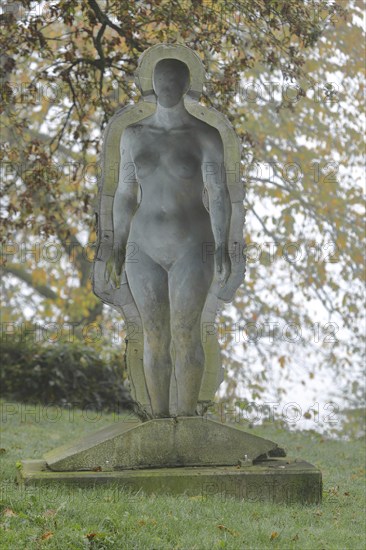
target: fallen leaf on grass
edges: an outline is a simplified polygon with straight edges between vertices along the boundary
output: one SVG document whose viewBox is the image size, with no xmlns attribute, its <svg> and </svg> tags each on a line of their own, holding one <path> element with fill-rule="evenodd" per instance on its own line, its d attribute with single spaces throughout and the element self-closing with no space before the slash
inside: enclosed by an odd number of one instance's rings
<svg viewBox="0 0 366 550">
<path fill-rule="evenodd" d="M 49 531 L 46 532 L 41 535 L 41 539 L 43 540 L 47 540 L 52 537 L 53 537 L 53 532 Z"/>
<path fill-rule="evenodd" d="M 53 509 L 49 509 L 44 512 L 43 516 L 47 517 L 51 517 L 56 515 L 57 514 L 57 510 Z"/>
<path fill-rule="evenodd" d="M 295 541 L 299 540 L 299 535 L 298 534 L 294 534 L 296 535 L 290 540 Z"/>
<path fill-rule="evenodd" d="M 12 517 L 18 515 L 10 508 L 5 508 L 3 511 L 3 515 L 6 517 Z"/>
<path fill-rule="evenodd" d="M 227 532 L 233 536 L 237 536 L 240 534 L 236 531 L 232 530 L 229 528 L 221 524 L 220 523 L 217 527 L 221 530 Z"/>
<path fill-rule="evenodd" d="M 91 533 L 86 534 L 86 538 L 89 540 L 93 540 L 98 534 L 99 533 L 93 532 Z"/>
<path fill-rule="evenodd" d="M 4 454 L 6 451 L 6 449 L 4 448 L 0 448 L 0 454 Z"/>
<path fill-rule="evenodd" d="M 139 526 L 149 525 L 153 525 L 153 526 L 157 525 L 157 521 L 153 518 L 149 518 L 145 519 L 141 519 L 137 522 Z"/>
<path fill-rule="evenodd" d="M 101 466 L 97 466 L 91 470 L 94 472 L 98 472 L 102 471 L 102 467 Z"/>
<path fill-rule="evenodd" d="M 348 492 L 344 492 L 345 497 L 346 496 L 350 496 L 350 493 Z"/>
<path fill-rule="evenodd" d="M 275 531 L 271 533 L 270 540 L 274 540 L 274 539 L 278 538 L 279 534 L 279 533 Z"/>
</svg>

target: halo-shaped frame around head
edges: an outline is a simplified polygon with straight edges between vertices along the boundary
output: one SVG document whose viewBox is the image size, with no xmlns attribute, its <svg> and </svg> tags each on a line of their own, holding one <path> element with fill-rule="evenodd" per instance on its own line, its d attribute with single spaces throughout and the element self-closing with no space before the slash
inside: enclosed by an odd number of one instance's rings
<svg viewBox="0 0 366 550">
<path fill-rule="evenodd" d="M 138 67 L 135 74 L 135 81 L 143 96 L 147 100 L 151 98 L 153 102 L 156 98 L 153 87 L 153 74 L 155 66 L 157 62 L 167 58 L 176 59 L 182 61 L 188 66 L 190 73 L 190 87 L 186 94 L 196 101 L 201 96 L 206 72 L 203 63 L 197 54 L 185 45 L 177 44 L 158 44 L 151 47 L 140 56 L 138 63 Z"/>
</svg>

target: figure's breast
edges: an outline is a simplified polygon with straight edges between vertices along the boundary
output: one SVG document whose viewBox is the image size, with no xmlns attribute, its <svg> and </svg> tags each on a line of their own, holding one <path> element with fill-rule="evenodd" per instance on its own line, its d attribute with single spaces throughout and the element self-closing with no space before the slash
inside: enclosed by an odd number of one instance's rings
<svg viewBox="0 0 366 550">
<path fill-rule="evenodd" d="M 146 149 L 139 152 L 134 159 L 136 174 L 138 180 L 142 180 L 146 179 L 150 175 L 152 175 L 159 166 L 160 162 L 160 156 L 158 152 L 152 150 Z"/>
</svg>

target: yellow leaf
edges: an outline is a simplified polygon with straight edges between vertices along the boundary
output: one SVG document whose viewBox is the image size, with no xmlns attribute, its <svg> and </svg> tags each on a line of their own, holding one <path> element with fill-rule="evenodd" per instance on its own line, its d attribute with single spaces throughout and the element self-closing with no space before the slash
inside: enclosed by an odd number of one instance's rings
<svg viewBox="0 0 366 550">
<path fill-rule="evenodd" d="M 18 515 L 10 508 L 5 508 L 3 512 L 3 515 L 7 517 L 12 517 Z"/>
<path fill-rule="evenodd" d="M 41 268 L 37 268 L 33 270 L 32 275 L 32 279 L 33 283 L 40 285 L 43 285 L 47 283 L 47 276 L 46 272 L 42 269 Z"/>
</svg>

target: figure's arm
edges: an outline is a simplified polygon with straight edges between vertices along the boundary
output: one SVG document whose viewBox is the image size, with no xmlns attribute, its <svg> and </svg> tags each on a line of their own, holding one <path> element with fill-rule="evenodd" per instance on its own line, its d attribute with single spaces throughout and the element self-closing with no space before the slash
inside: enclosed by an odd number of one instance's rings
<svg viewBox="0 0 366 550">
<path fill-rule="evenodd" d="M 129 234 L 131 221 L 137 207 L 137 197 L 138 185 L 136 177 L 135 168 L 131 155 L 131 137 L 130 130 L 126 129 L 123 133 L 121 140 L 120 149 L 121 154 L 118 184 L 113 203 L 113 254 L 107 263 L 107 281 L 111 277 L 116 287 L 120 287 L 120 278 L 125 261 L 126 255 L 126 247 Z"/>
<path fill-rule="evenodd" d="M 213 233 L 215 241 L 215 257 L 216 267 L 222 287 L 226 283 L 231 271 L 231 263 L 229 253 L 229 237 L 231 214 L 232 211 L 230 197 L 226 181 L 226 174 L 224 162 L 224 152 L 222 140 L 218 130 L 212 132 L 211 139 L 205 140 L 202 170 L 204 183 L 207 189 L 209 202 L 209 208 Z"/>
</svg>

